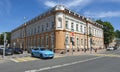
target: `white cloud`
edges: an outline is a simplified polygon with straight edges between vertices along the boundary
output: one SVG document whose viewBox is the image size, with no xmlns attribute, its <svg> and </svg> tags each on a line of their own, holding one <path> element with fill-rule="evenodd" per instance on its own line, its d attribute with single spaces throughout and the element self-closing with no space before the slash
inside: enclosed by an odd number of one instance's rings
<svg viewBox="0 0 120 72">
<path fill-rule="evenodd" d="M 92 2 L 94 0 L 65 0 L 60 2 L 56 1 L 52 2 L 54 1 L 49 0 L 45 0 L 44 3 L 45 6 L 49 7 L 53 7 L 58 4 L 60 3 L 60 4 L 64 5 L 69 8 L 73 9 L 74 8 L 79 8 L 80 9 Z"/>
<path fill-rule="evenodd" d="M 85 16 L 95 18 L 100 18 L 113 17 L 120 17 L 120 11 L 114 11 L 102 12 L 92 12 L 88 11 L 84 13 Z"/>
<path fill-rule="evenodd" d="M 56 3 L 51 1 L 47 1 L 46 0 L 45 5 L 49 7 L 53 7 L 58 4 Z"/>
</svg>

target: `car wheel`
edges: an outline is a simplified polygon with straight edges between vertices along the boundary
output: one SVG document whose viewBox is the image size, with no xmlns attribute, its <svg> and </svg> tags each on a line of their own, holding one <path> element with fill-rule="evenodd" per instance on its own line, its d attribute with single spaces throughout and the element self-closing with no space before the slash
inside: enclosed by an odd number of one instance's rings
<svg viewBox="0 0 120 72">
<path fill-rule="evenodd" d="M 43 56 L 44 55 L 40 54 L 40 58 L 43 58 Z"/>
<path fill-rule="evenodd" d="M 35 54 L 31 53 L 31 56 L 34 57 L 34 55 Z"/>
</svg>

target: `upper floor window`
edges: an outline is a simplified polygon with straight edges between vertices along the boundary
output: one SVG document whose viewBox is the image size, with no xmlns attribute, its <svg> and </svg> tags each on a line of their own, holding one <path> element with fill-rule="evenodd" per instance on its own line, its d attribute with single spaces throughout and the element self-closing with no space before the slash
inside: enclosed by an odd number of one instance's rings
<svg viewBox="0 0 120 72">
<path fill-rule="evenodd" d="M 61 28 L 62 28 L 62 18 L 58 18 L 58 26 L 56 27 Z"/>
<path fill-rule="evenodd" d="M 68 29 L 68 21 L 66 21 L 66 29 Z"/>
<path fill-rule="evenodd" d="M 37 33 L 41 32 L 39 30 L 40 26 L 38 26 Z"/>
<path fill-rule="evenodd" d="M 71 23 L 71 31 L 74 31 L 74 25 L 75 24 Z"/>
<path fill-rule="evenodd" d="M 46 25 L 46 30 L 48 30 L 48 22 Z"/>
<path fill-rule="evenodd" d="M 36 26 L 34 29 L 34 34 L 36 34 Z"/>
<path fill-rule="evenodd" d="M 44 25 L 42 25 L 42 33 L 44 30 Z"/>
<path fill-rule="evenodd" d="M 87 30 L 85 26 L 84 29 L 84 33 L 85 35 L 87 31 L 85 30 Z"/>
<path fill-rule="evenodd" d="M 89 27 L 89 34 L 91 34 L 91 27 Z M 96 35 L 96 31 L 95 29 L 95 33 Z"/>
<path fill-rule="evenodd" d="M 80 28 L 81 32 L 83 32 L 83 28 L 82 24 Z"/>
<path fill-rule="evenodd" d="M 78 31 L 78 24 L 76 24 L 76 31 Z"/>
<path fill-rule="evenodd" d="M 52 27 L 51 27 L 53 30 L 54 26 L 54 22 L 52 22 Z"/>
</svg>

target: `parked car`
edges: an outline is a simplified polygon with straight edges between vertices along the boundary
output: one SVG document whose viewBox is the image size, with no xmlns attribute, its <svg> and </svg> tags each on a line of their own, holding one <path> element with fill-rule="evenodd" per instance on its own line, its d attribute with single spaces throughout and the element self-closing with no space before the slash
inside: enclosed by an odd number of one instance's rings
<svg viewBox="0 0 120 72">
<path fill-rule="evenodd" d="M 11 48 L 5 48 L 5 55 L 13 55 L 13 49 Z M 0 54 L 3 55 L 3 48 L 0 48 Z"/>
<path fill-rule="evenodd" d="M 52 58 L 50 59 L 54 58 L 54 52 L 47 49 L 43 47 L 38 47 L 40 48 L 33 48 L 31 51 L 31 56 L 35 57 L 46 58 Z"/>
<path fill-rule="evenodd" d="M 115 49 L 113 50 L 117 50 L 117 46 L 112 47 Z"/>
<path fill-rule="evenodd" d="M 109 47 L 105 50 L 110 51 L 114 50 L 114 48 L 113 47 Z"/>
<path fill-rule="evenodd" d="M 24 51 L 20 48 L 14 48 L 13 50 L 15 54 L 22 54 L 23 52 Z"/>
</svg>

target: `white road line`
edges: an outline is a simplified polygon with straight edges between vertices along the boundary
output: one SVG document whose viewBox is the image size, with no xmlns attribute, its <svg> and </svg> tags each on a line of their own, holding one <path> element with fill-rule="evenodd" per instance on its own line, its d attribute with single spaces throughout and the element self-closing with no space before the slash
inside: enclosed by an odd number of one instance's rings
<svg viewBox="0 0 120 72">
<path fill-rule="evenodd" d="M 12 59 L 11 60 L 15 62 L 20 62 L 18 60 Z"/>
<path fill-rule="evenodd" d="M 98 59 L 101 58 L 103 58 L 103 56 L 99 56 L 101 57 L 96 57 L 84 60 L 80 61 L 76 61 L 76 62 L 69 63 L 58 65 L 53 66 L 49 67 L 46 67 L 38 69 L 30 70 L 24 72 L 38 72 L 46 70 L 58 68 L 68 66 L 76 64 L 85 62 Z M 114 54 L 119 53 L 120 51 L 118 52 L 112 53 Z"/>
<path fill-rule="evenodd" d="M 93 57 L 95 58 L 85 59 L 87 60 L 78 61 L 70 63 L 63 64 L 59 65 L 52 66 L 50 67 L 46 67 L 38 69 L 25 71 L 26 72 L 38 72 L 46 70 L 58 68 L 66 66 L 72 65 L 80 63 L 89 61 L 101 58 L 103 57 Z"/>
</svg>

